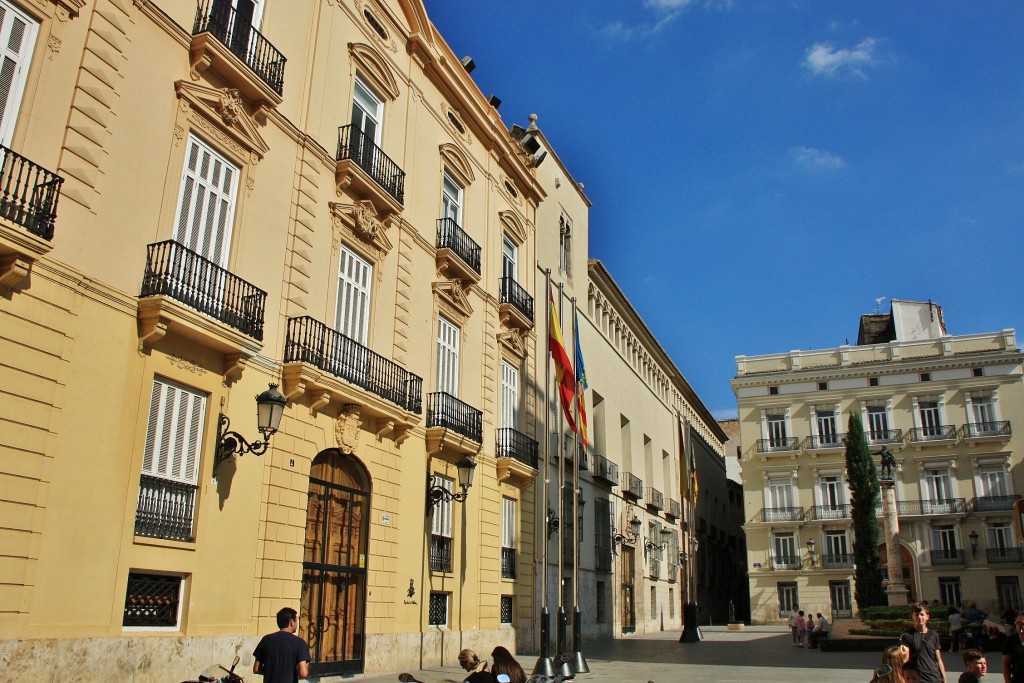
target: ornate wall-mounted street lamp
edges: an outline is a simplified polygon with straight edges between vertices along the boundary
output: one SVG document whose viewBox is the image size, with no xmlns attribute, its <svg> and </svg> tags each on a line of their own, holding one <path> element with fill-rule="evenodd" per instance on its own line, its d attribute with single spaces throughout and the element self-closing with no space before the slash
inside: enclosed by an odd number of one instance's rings
<svg viewBox="0 0 1024 683">
<path fill-rule="evenodd" d="M 242 455 L 249 453 L 259 456 L 268 450 L 270 437 L 278 431 L 287 399 L 277 390 L 278 384 L 270 383 L 268 389 L 256 397 L 258 425 L 263 441 L 256 440 L 251 443 L 235 431 L 230 431 L 230 419 L 222 413 L 219 414 L 217 446 L 214 463 L 214 473 L 221 462 L 233 455 Z"/>
<path fill-rule="evenodd" d="M 615 547 L 623 543 L 633 545 L 639 538 L 643 523 L 638 517 L 634 516 L 629 523 L 630 528 L 625 534 L 616 533 L 613 526 L 612 547 L 613 553 L 617 555 Z"/>
<path fill-rule="evenodd" d="M 548 507 L 546 520 L 547 526 L 547 538 L 550 539 L 559 529 L 560 520 L 555 511 L 552 507 Z"/>
<path fill-rule="evenodd" d="M 662 550 L 666 549 L 667 545 L 667 541 L 662 541 L 658 543 L 654 542 L 648 538 L 645 538 L 644 551 L 645 549 L 645 555 L 649 553 L 654 550 Z"/>
<path fill-rule="evenodd" d="M 972 530 L 972 531 L 969 535 L 971 546 L 972 558 L 976 559 L 977 555 L 979 535 L 976 530 Z"/>
<path fill-rule="evenodd" d="M 808 539 L 807 544 L 808 551 L 810 564 L 811 568 L 815 566 L 815 541 L 812 539 Z"/>
<path fill-rule="evenodd" d="M 458 471 L 459 485 L 462 493 L 453 493 L 449 490 L 441 486 L 433 484 L 433 478 L 428 475 L 428 488 L 427 492 L 428 508 L 439 505 L 443 500 L 451 501 L 464 502 L 468 495 L 468 490 L 472 485 L 476 463 L 468 456 L 464 456 L 456 465 Z"/>
</svg>

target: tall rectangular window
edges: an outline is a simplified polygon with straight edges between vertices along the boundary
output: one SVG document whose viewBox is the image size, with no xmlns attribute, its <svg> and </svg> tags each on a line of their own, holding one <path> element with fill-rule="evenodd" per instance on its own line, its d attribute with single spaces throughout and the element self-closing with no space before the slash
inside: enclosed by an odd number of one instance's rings
<svg viewBox="0 0 1024 683">
<path fill-rule="evenodd" d="M 789 519 L 793 512 L 794 500 L 792 483 L 789 478 L 768 480 L 766 507 L 766 521 L 776 521 Z"/>
<path fill-rule="evenodd" d="M 939 560 L 958 560 L 959 554 L 956 539 L 956 534 L 952 525 L 932 527 L 933 557 Z"/>
<path fill-rule="evenodd" d="M 449 497 L 445 497 L 431 508 L 432 521 L 430 559 L 430 567 L 432 571 L 445 572 L 451 572 L 453 568 L 452 557 L 452 522 L 453 502 Z M 433 485 L 438 486 L 450 493 L 454 492 L 454 480 L 434 474 Z"/>
<path fill-rule="evenodd" d="M 449 219 L 461 227 L 463 187 L 457 182 L 446 171 L 443 176 L 442 189 L 442 219 Z"/>
<path fill-rule="evenodd" d="M 852 617 L 852 605 L 850 585 L 848 581 L 830 581 L 829 584 L 831 609 L 835 618 L 848 618 Z"/>
<path fill-rule="evenodd" d="M 843 478 L 838 475 L 825 475 L 820 477 L 819 482 L 819 491 L 821 503 L 825 508 L 825 514 L 835 517 L 844 515 L 845 511 L 844 507 L 847 502 Z"/>
<path fill-rule="evenodd" d="M 606 591 L 605 582 L 601 581 L 596 582 L 595 607 L 596 616 L 594 620 L 598 623 L 606 623 L 607 617 L 606 599 L 605 592 Z"/>
<path fill-rule="evenodd" d="M 816 410 L 816 418 L 820 446 L 838 445 L 840 443 L 836 420 L 836 415 L 834 410 Z"/>
<path fill-rule="evenodd" d="M 939 410 L 938 401 L 929 400 L 927 401 L 920 401 L 918 405 L 921 430 L 922 436 L 926 438 L 934 438 L 942 436 L 942 427 Z"/>
<path fill-rule="evenodd" d="M 189 133 L 185 164 L 182 175 L 174 237 L 175 241 L 222 268 L 227 266 L 234 212 L 236 203 L 239 168 L 193 135 Z"/>
<path fill-rule="evenodd" d="M 961 583 L 959 577 L 939 577 L 938 581 L 939 585 L 940 602 L 943 604 L 954 605 L 963 605 L 961 595 Z"/>
<path fill-rule="evenodd" d="M 868 440 L 875 441 L 889 438 L 889 428 L 887 410 L 885 406 L 867 406 L 868 430 Z"/>
<path fill-rule="evenodd" d="M 793 533 L 790 532 L 786 533 L 777 533 L 773 535 L 774 557 L 775 566 L 785 566 L 790 567 L 796 565 L 799 561 L 799 557 L 797 553 L 795 538 Z"/>
<path fill-rule="evenodd" d="M 504 625 L 513 625 L 514 601 L 514 596 L 506 595 L 501 596 L 500 609 L 500 623 Z"/>
<path fill-rule="evenodd" d="M 501 407 L 501 427 L 514 429 L 518 429 L 518 369 L 503 360 L 502 366 Z"/>
<path fill-rule="evenodd" d="M 371 293 L 372 271 L 371 264 L 343 245 L 339 248 L 339 263 L 338 290 L 335 317 L 335 330 L 361 345 L 366 345 L 367 341 Z"/>
<path fill-rule="evenodd" d="M 972 395 L 971 402 L 973 417 L 973 421 L 977 427 L 980 434 L 990 430 L 996 421 L 994 407 L 991 395 Z"/>
<path fill-rule="evenodd" d="M 559 270 L 567 275 L 571 275 L 571 255 L 572 223 L 566 215 L 562 213 L 559 220 Z"/>
<path fill-rule="evenodd" d="M 449 597 L 449 593 L 432 592 L 429 597 L 428 616 L 428 624 L 431 626 L 446 626 L 448 623 Z"/>
<path fill-rule="evenodd" d="M 799 602 L 796 582 L 778 582 L 777 588 L 779 599 L 779 617 L 787 617 L 792 610 Z"/>
<path fill-rule="evenodd" d="M 952 496 L 950 472 L 945 468 L 939 469 L 924 469 L 924 488 L 931 512 L 950 511 L 946 509 L 952 503 Z"/>
<path fill-rule="evenodd" d="M 1022 603 L 1019 579 L 1017 576 L 996 576 L 996 583 L 998 604 L 1011 606 L 1017 612 L 1024 608 L 1024 603 Z"/>
<path fill-rule="evenodd" d="M 518 268 L 517 264 L 518 256 L 518 248 L 506 235 L 503 239 L 502 276 L 509 278 L 514 281 L 518 281 Z"/>
<path fill-rule="evenodd" d="M 1001 465 L 986 465 L 978 468 L 978 476 L 979 488 L 978 495 L 981 497 L 999 497 L 1009 495 L 1005 467 Z"/>
<path fill-rule="evenodd" d="M 766 419 L 767 432 L 770 447 L 775 448 L 783 447 L 787 445 L 787 433 L 785 416 L 782 414 L 767 414 Z"/>
<path fill-rule="evenodd" d="M 31 60 L 39 24 L 8 2 L 1 0 L 0 5 L 0 85 L 0 144 L 10 146 L 22 99 L 26 77 Z"/>
<path fill-rule="evenodd" d="M 986 529 L 986 540 L 988 552 L 990 559 L 993 555 L 999 558 L 1005 558 L 1016 550 L 1017 544 L 1013 528 L 1010 523 L 1002 522 L 998 522 L 989 524 Z"/>
<path fill-rule="evenodd" d="M 516 578 L 517 574 L 516 567 L 516 558 L 517 536 L 516 530 L 517 520 L 517 501 L 510 498 L 502 498 L 502 515 L 501 562 L 502 578 Z"/>
<path fill-rule="evenodd" d="M 449 394 L 454 397 L 458 397 L 460 340 L 460 329 L 444 317 L 439 317 L 437 346 L 438 352 L 437 390 Z"/>
<path fill-rule="evenodd" d="M 355 78 L 352 117 L 352 126 L 362 132 L 367 139 L 380 147 L 383 110 L 383 102 L 359 77 Z"/>
<path fill-rule="evenodd" d="M 852 558 L 849 554 L 846 531 L 825 531 L 825 551 L 822 559 L 824 567 L 835 567 L 846 566 L 852 562 Z"/>
</svg>

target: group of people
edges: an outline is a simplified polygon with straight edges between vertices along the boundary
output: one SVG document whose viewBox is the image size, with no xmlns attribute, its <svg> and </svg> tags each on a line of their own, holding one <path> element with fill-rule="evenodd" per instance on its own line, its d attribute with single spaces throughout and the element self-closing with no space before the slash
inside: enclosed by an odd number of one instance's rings
<svg viewBox="0 0 1024 683">
<path fill-rule="evenodd" d="M 819 612 L 814 615 L 808 613 L 805 617 L 805 612 L 799 609 L 799 605 L 794 604 L 789 616 L 788 624 L 791 629 L 793 638 L 793 644 L 802 648 L 817 648 L 820 640 L 828 638 L 831 627 L 827 619 Z"/>
<path fill-rule="evenodd" d="M 460 664 L 465 671 L 470 672 L 468 676 L 464 679 L 464 683 L 495 683 L 500 675 L 504 674 L 508 676 L 509 683 L 526 683 L 527 679 L 525 671 L 506 647 L 498 646 L 491 651 L 491 663 L 489 667 L 487 660 L 481 661 L 478 655 L 472 649 L 463 649 L 459 654 L 458 659 Z"/>
</svg>

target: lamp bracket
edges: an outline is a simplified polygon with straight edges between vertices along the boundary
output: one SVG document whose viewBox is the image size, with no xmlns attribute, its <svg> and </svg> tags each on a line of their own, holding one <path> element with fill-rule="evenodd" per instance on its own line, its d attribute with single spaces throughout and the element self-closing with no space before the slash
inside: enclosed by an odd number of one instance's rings
<svg viewBox="0 0 1024 683">
<path fill-rule="evenodd" d="M 214 471 L 215 473 L 220 463 L 234 455 L 242 456 L 248 453 L 259 456 L 266 452 L 269 446 L 269 440 L 274 431 L 259 428 L 264 440 L 250 442 L 238 433 L 230 429 L 230 419 L 221 412 L 218 419 L 218 434 L 216 451 L 214 463 Z"/>
</svg>

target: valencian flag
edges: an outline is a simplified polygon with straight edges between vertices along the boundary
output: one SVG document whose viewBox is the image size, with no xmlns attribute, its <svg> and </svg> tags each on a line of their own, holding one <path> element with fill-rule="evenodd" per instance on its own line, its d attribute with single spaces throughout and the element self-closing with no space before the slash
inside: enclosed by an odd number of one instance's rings
<svg viewBox="0 0 1024 683">
<path fill-rule="evenodd" d="M 549 327 L 549 350 L 555 365 L 556 379 L 558 383 L 560 400 L 566 420 L 570 429 L 575 433 L 576 425 L 572 415 L 572 404 L 575 393 L 575 378 L 571 364 L 564 345 L 561 329 L 553 294 L 549 289 L 550 308 Z"/>
<path fill-rule="evenodd" d="M 587 418 L 585 406 L 584 393 L 588 386 L 584 364 L 579 339 L 578 314 L 574 311 L 575 353 L 576 370 L 575 375 L 577 394 L 577 407 L 579 415 L 579 431 L 580 439 L 584 448 L 588 448 L 587 425 Z"/>
</svg>

